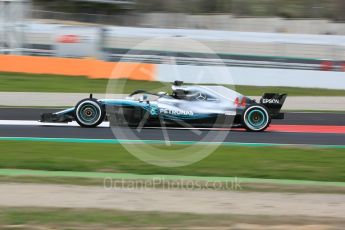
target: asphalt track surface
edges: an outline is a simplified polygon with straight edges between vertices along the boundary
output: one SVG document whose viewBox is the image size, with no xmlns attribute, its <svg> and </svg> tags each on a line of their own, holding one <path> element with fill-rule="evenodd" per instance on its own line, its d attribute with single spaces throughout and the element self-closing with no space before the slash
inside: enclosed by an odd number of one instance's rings
<svg viewBox="0 0 345 230">
<path fill-rule="evenodd" d="M 127 139 L 150 140 L 164 140 L 167 138 L 171 141 L 202 141 L 206 142 L 219 141 L 249 143 L 268 143 L 291 144 L 339 145 L 345 145 L 345 133 L 340 133 L 294 132 L 272 132 L 268 131 L 260 133 L 253 133 L 240 130 L 226 131 L 217 131 L 201 130 L 196 132 L 195 130 L 181 130 L 169 129 L 165 131 L 158 129 L 144 129 L 140 130 L 124 128 L 120 128 L 115 131 L 115 136 L 110 128 L 99 128 L 91 129 L 76 127 L 60 126 L 14 125 L 0 125 L 0 137 L 33 137 L 56 138 L 74 138 L 97 139 Z M 290 125 L 345 126 L 345 114 L 317 113 L 287 113 L 285 120 L 274 120 L 271 124 L 282 125 Z M 45 109 L 37 108 L 33 109 L 23 108 L 0 108 L 0 120 L 38 120 L 41 112 L 53 112 L 58 111 L 55 109 Z"/>
</svg>

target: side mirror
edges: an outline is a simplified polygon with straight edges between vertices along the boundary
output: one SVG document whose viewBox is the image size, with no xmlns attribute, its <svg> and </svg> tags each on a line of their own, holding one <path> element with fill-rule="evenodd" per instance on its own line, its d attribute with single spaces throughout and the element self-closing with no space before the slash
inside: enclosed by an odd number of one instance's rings
<svg viewBox="0 0 345 230">
<path fill-rule="evenodd" d="M 166 92 L 159 92 L 156 94 L 160 97 L 168 95 L 168 93 Z"/>
<path fill-rule="evenodd" d="M 139 102 L 147 102 L 149 105 L 148 96 L 145 94 L 141 96 L 139 100 Z"/>
</svg>

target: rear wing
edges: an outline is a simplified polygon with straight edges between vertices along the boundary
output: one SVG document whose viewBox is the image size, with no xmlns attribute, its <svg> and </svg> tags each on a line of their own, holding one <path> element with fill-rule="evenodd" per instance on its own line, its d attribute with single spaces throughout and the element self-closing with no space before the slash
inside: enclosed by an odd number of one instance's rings
<svg viewBox="0 0 345 230">
<path fill-rule="evenodd" d="M 287 94 L 268 93 L 265 93 L 260 100 L 260 104 L 264 105 L 269 111 L 272 119 L 282 119 L 284 118 L 284 114 L 280 112 L 281 109 L 287 97 Z"/>
</svg>

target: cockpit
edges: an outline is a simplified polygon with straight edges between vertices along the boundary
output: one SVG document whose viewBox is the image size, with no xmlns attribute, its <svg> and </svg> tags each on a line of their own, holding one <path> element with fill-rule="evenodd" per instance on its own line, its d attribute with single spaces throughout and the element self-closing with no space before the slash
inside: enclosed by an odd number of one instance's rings
<svg viewBox="0 0 345 230">
<path fill-rule="evenodd" d="M 173 98 L 181 100 L 194 101 L 214 101 L 218 100 L 216 95 L 204 88 L 197 86 L 183 86 L 180 84 L 176 84 L 176 81 L 172 87 L 173 92 L 172 95 Z"/>
<path fill-rule="evenodd" d="M 183 81 L 175 81 L 172 87 L 172 93 L 170 94 L 166 92 L 151 93 L 143 90 L 137 90 L 128 96 L 132 97 L 139 94 L 144 95 L 149 101 L 160 99 L 171 99 L 191 101 L 202 101 L 213 102 L 222 101 L 226 100 L 227 101 L 237 97 L 242 96 L 240 94 L 228 88 L 221 86 L 205 86 L 187 85 L 183 85 Z"/>
</svg>

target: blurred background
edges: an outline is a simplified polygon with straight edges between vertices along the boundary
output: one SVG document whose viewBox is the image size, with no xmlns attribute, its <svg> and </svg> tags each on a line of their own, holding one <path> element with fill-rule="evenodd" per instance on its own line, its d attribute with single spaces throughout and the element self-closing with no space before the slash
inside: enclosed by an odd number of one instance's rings
<svg viewBox="0 0 345 230">
<path fill-rule="evenodd" d="M 243 79 L 243 75 L 256 74 L 259 78 L 268 74 L 255 68 L 265 68 L 271 77 L 260 85 L 344 89 L 345 82 L 334 84 L 323 84 L 330 81 L 296 81 L 290 82 L 286 80 L 303 74 L 313 80 L 315 72 L 285 72 L 285 84 L 282 79 L 274 80 L 279 73 L 271 69 L 327 71 L 343 72 L 345 68 L 345 24 L 344 20 L 345 2 L 338 0 L 293 0 L 289 1 L 277 0 L 218 0 L 214 1 L 200 0 L 168 0 L 164 1 L 154 0 L 83 0 L 55 1 L 1 0 L 0 23 L 0 54 L 19 54 L 33 56 L 48 56 L 90 58 L 114 62 L 118 61 L 160 64 L 171 63 L 171 57 L 178 65 L 195 65 L 244 67 L 248 69 L 231 69 L 235 84 L 244 85 L 250 84 L 254 79 Z M 143 42 L 162 37 L 175 40 L 168 45 L 164 42 L 157 42 L 144 47 Z M 204 45 L 209 51 L 198 50 L 194 45 L 184 45 L 184 39 L 189 39 Z M 208 83 L 232 83 L 207 79 L 200 82 Z M 171 81 L 174 76 L 160 78 L 159 73 L 156 79 L 163 81 Z M 332 73 L 333 77 L 326 76 L 334 82 L 339 78 L 339 73 Z M 326 78 L 324 73 L 318 73 L 319 78 Z"/>
<path fill-rule="evenodd" d="M 1 36 L 0 41 L 0 53 L 23 53 L 33 55 L 84 56 L 95 56 L 110 60 L 116 58 L 127 50 L 146 39 L 159 36 L 188 37 L 200 41 L 217 53 L 227 54 L 256 55 L 320 59 L 327 59 L 335 61 L 334 65 L 324 67 L 340 69 L 344 66 L 337 62 L 344 59 L 344 39 L 334 36 L 325 37 L 321 35 L 345 35 L 344 13 L 345 9 L 345 2 L 340 0 L 292 0 L 288 1 L 278 0 L 192 0 L 188 1 L 176 0 L 161 1 L 157 0 L 83 0 L 54 1 L 1 0 L 0 23 Z M 70 34 L 63 25 L 79 27 L 74 33 L 83 34 L 98 44 L 97 50 L 89 50 L 81 53 L 77 52 L 65 53 L 59 50 L 63 39 L 56 39 L 64 34 Z M 310 63 L 302 60 L 302 64 L 320 64 L 311 60 Z M 169 51 L 169 47 L 158 47 L 157 49 Z M 164 28 L 169 30 L 153 30 L 149 28 Z M 262 57 L 263 62 L 273 60 Z M 250 34 L 243 34 L 239 32 L 253 32 Z M 251 61 L 249 57 L 244 57 L 246 61 Z M 236 60 L 241 58 L 227 57 Z M 282 36 L 290 33 L 292 36 Z M 301 36 L 302 34 L 315 36 Z"/>
</svg>

